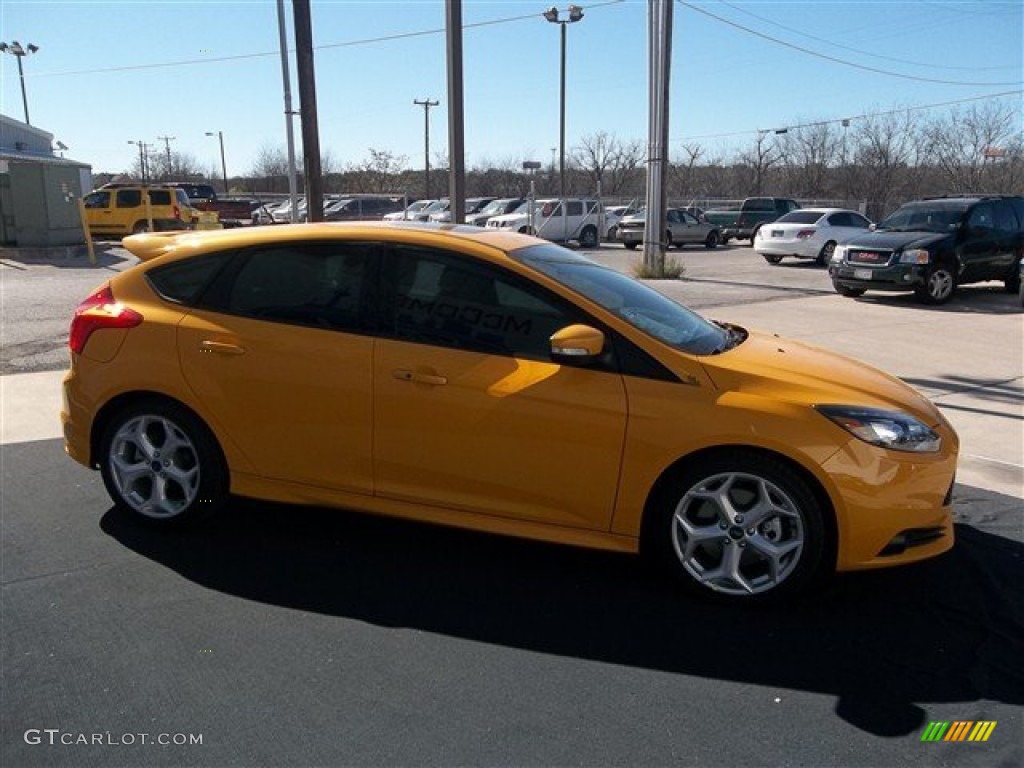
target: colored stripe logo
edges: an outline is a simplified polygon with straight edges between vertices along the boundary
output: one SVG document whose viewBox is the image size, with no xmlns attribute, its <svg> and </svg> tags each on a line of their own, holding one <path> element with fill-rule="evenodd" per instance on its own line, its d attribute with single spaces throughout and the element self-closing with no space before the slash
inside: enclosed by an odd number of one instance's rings
<svg viewBox="0 0 1024 768">
<path fill-rule="evenodd" d="M 936 742 L 940 741 L 955 742 L 969 741 L 978 742 L 988 741 L 998 721 L 932 721 L 921 736 L 921 742 Z"/>
</svg>

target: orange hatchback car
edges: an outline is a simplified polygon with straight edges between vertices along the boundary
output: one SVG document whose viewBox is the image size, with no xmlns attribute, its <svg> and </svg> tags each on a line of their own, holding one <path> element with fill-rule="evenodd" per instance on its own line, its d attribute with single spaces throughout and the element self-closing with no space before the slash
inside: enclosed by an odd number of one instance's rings
<svg viewBox="0 0 1024 768">
<path fill-rule="evenodd" d="M 327 505 L 569 544 L 651 554 L 696 592 L 740 602 L 784 596 L 804 588 L 817 573 L 890 566 L 935 556 L 953 546 L 951 502 L 959 439 L 931 402 L 892 376 L 822 349 L 704 319 L 639 282 L 539 238 L 471 227 L 398 223 L 316 224 L 195 233 L 139 234 L 124 243 L 143 262 L 106 282 L 77 308 L 70 329 L 71 368 L 64 382 L 63 426 L 68 455 L 99 470 L 118 509 L 155 524 L 175 525 L 230 504 L 234 495 L 301 504 Z"/>
</svg>

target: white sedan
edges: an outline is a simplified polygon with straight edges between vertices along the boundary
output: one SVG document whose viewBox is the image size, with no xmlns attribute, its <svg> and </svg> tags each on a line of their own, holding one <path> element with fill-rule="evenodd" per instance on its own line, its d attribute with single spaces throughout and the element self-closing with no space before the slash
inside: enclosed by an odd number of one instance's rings
<svg viewBox="0 0 1024 768">
<path fill-rule="evenodd" d="M 773 222 L 761 225 L 753 241 L 753 249 L 771 264 L 778 264 L 786 256 L 815 260 L 818 265 L 827 265 L 836 246 L 855 236 L 871 230 L 872 222 L 858 212 L 836 208 L 803 208 L 790 212 Z"/>
</svg>

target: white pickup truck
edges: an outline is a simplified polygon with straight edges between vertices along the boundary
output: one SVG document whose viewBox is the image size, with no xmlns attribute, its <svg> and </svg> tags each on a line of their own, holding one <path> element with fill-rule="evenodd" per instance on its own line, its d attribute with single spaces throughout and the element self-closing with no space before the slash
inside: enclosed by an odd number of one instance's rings
<svg viewBox="0 0 1024 768">
<path fill-rule="evenodd" d="M 557 242 L 577 241 L 584 249 L 598 246 L 604 218 L 600 201 L 592 199 L 566 198 L 564 212 L 559 198 L 535 200 L 532 221 L 528 206 L 524 206 L 514 213 L 493 217 L 487 221 L 486 227 L 530 234 Z"/>
</svg>

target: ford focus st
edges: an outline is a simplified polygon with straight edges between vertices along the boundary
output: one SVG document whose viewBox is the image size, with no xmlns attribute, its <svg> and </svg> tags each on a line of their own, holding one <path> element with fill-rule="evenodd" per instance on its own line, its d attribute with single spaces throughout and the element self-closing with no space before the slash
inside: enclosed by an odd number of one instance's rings
<svg viewBox="0 0 1024 768">
<path fill-rule="evenodd" d="M 825 350 L 703 318 L 633 279 L 538 238 L 475 227 L 384 223 L 301 225 L 211 232 L 138 235 L 124 242 L 142 262 L 102 285 L 76 309 L 70 328 L 71 367 L 65 379 L 62 419 L 68 455 L 99 471 L 118 510 L 156 525 L 178 525 L 229 506 L 233 496 L 339 507 L 542 540 L 650 555 L 693 591 L 732 601 L 764 600 L 797 592 L 820 573 L 898 565 L 937 555 L 953 546 L 951 501 L 958 446 L 956 433 L 928 400 L 894 377 Z"/>
</svg>

